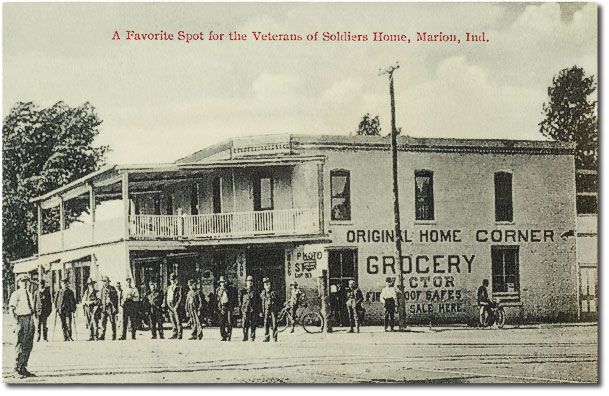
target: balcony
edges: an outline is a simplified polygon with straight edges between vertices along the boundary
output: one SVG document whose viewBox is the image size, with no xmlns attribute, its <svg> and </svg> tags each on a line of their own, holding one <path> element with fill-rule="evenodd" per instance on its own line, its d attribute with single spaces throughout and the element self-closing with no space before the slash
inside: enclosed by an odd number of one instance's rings
<svg viewBox="0 0 609 396">
<path fill-rule="evenodd" d="M 240 212 L 196 215 L 135 215 L 129 216 L 129 229 L 130 237 L 137 239 L 193 239 L 216 238 L 232 238 L 266 236 L 312 235 L 320 233 L 318 209 L 305 208 L 303 209 L 294 209 Z"/>
<path fill-rule="evenodd" d="M 51 253 L 105 243 L 117 241 L 124 237 L 124 218 L 118 217 L 95 222 L 92 224 L 75 223 L 65 230 L 46 234 L 39 235 L 39 254 Z"/>
</svg>

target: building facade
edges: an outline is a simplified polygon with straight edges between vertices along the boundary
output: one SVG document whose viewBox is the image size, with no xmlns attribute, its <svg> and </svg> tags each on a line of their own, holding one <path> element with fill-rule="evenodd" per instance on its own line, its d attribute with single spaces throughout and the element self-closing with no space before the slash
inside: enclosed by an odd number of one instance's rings
<svg viewBox="0 0 609 396">
<path fill-rule="evenodd" d="M 331 304 L 336 321 L 344 321 L 343 289 L 350 279 L 356 280 L 365 295 L 366 323 L 380 322 L 382 310 L 379 295 L 387 276 L 405 285 L 407 320 L 411 323 L 474 323 L 477 317 L 476 291 L 484 278 L 490 281 L 493 297 L 507 305 L 508 322 L 575 321 L 580 315 L 577 256 L 574 146 L 558 142 L 438 139 L 399 137 L 398 146 L 401 236 L 394 235 L 390 142 L 386 137 L 271 135 L 232 140 L 204 149 L 170 164 L 108 167 L 33 200 L 39 209 L 39 255 L 15 263 L 14 272 L 32 271 L 48 278 L 55 289 L 61 277 L 70 276 L 80 298 L 86 278 L 108 275 L 115 283 L 131 276 L 141 288 L 151 279 L 167 286 L 169 274 L 176 272 L 182 282 L 196 278 L 207 293 L 212 291 L 218 276 L 225 275 L 239 288 L 250 274 L 259 285 L 265 275 L 285 297 L 289 283 L 296 281 L 304 288 L 311 305 L 319 305 L 318 278 L 322 269 L 327 269 Z M 395 258 L 395 237 L 401 240 L 403 257 Z"/>
</svg>

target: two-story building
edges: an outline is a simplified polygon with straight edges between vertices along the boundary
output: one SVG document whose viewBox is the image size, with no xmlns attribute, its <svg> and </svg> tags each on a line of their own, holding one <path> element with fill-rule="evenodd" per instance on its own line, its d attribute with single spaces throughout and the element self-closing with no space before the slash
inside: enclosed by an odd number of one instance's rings
<svg viewBox="0 0 609 396">
<path fill-rule="evenodd" d="M 486 277 L 491 283 L 493 296 L 509 305 L 509 317 L 524 321 L 552 321 L 575 320 L 579 314 L 575 230 L 576 214 L 573 144 L 540 141 L 472 140 L 399 137 L 398 147 L 402 258 L 395 258 L 390 140 L 384 137 L 273 135 L 228 140 L 166 165 L 109 166 L 31 201 L 38 207 L 39 255 L 14 264 L 14 273 L 32 271 L 48 278 L 56 289 L 60 278 L 68 274 L 80 298 L 87 277 L 109 276 L 114 283 L 132 277 L 141 288 L 151 279 L 167 286 L 169 273 L 177 273 L 182 283 L 191 278 L 199 280 L 204 290 L 210 293 L 219 276 L 225 275 L 238 287 L 251 274 L 258 284 L 267 275 L 284 296 L 291 281 L 298 281 L 312 300 L 318 299 L 317 279 L 321 269 L 328 269 L 330 300 L 341 322 L 342 289 L 349 279 L 356 280 L 366 296 L 367 322 L 379 321 L 382 308 L 378 296 L 387 276 L 405 284 L 408 319 L 411 323 L 473 322 L 477 314 L 476 289 Z"/>
</svg>

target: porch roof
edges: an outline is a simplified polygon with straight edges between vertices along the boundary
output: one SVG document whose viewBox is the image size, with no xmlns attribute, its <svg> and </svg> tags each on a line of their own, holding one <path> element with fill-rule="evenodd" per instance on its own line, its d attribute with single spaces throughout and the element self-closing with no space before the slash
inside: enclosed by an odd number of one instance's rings
<svg viewBox="0 0 609 396">
<path fill-rule="evenodd" d="M 222 168 L 257 166 L 288 166 L 306 162 L 326 160 L 324 156 L 305 156 L 289 155 L 291 156 L 245 158 L 194 163 L 166 164 L 139 164 L 109 165 L 40 196 L 30 199 L 32 203 L 53 199 L 59 196 L 75 196 L 86 191 L 87 184 L 110 180 L 104 184 L 120 181 L 120 174 L 126 173 L 137 176 L 130 180 L 135 182 L 146 181 L 153 175 L 170 177 L 185 177 L 192 176 L 192 172 Z"/>
</svg>

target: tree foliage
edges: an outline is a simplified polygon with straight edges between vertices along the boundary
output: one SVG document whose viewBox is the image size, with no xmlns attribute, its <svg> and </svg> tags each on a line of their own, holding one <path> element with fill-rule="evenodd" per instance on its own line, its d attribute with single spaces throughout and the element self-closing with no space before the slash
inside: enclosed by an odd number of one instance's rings
<svg viewBox="0 0 609 396">
<path fill-rule="evenodd" d="M 3 127 L 3 262 L 30 256 L 36 252 L 37 236 L 37 212 L 35 206 L 29 200 L 61 186 L 100 168 L 104 163 L 108 146 L 94 147 L 94 139 L 100 133 L 98 128 L 102 122 L 91 104 L 87 103 L 72 108 L 61 101 L 48 108 L 40 108 L 31 102 L 18 102 L 4 119 Z"/>
<path fill-rule="evenodd" d="M 548 89 L 549 102 L 543 104 L 543 111 L 545 118 L 539 125 L 542 134 L 555 140 L 576 143 L 576 168 L 596 169 L 598 156 L 598 140 L 597 101 L 591 98 L 597 88 L 594 76 L 587 76 L 582 68 L 573 65 L 573 67 L 561 70 L 553 79 L 552 85 Z"/>
<path fill-rule="evenodd" d="M 368 112 L 362 118 L 358 126 L 357 135 L 380 136 L 381 130 L 380 123 L 378 114 L 372 118 Z"/>
</svg>

